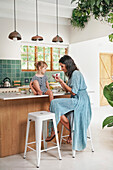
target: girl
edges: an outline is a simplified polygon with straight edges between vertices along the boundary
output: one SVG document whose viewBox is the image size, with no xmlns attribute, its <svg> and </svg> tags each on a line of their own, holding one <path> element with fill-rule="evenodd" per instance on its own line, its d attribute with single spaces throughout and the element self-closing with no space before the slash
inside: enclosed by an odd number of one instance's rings
<svg viewBox="0 0 113 170">
<path fill-rule="evenodd" d="M 35 95 L 42 95 L 44 94 L 49 95 L 49 102 L 50 100 L 50 103 L 53 98 L 53 94 L 51 90 L 50 89 L 49 84 L 47 78 L 47 76 L 45 74 L 47 67 L 47 66 L 46 62 L 42 61 L 38 61 L 40 62 L 35 63 L 36 69 L 37 67 L 37 72 L 33 77 L 30 83 L 30 87 L 34 94 Z"/>
</svg>

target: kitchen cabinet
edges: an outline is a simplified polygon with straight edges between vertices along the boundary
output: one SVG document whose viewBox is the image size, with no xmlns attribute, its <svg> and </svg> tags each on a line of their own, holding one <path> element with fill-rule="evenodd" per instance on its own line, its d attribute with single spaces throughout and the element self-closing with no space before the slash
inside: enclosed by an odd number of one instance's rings
<svg viewBox="0 0 113 170">
<path fill-rule="evenodd" d="M 12 155 L 25 152 L 24 151 L 25 143 L 26 132 L 27 120 L 28 114 L 29 112 L 45 110 L 46 112 L 49 107 L 49 100 L 47 95 L 42 96 L 30 95 L 22 95 L 18 96 L 15 94 L 13 93 L 11 97 L 11 94 L 0 94 L 0 139 L 0 157 L 4 157 L 10 155 Z M 35 141 L 34 123 L 32 121 L 30 129 L 29 142 L 31 141 Z M 70 96 L 71 95 L 57 94 L 53 96 L 56 98 L 69 98 Z M 31 146 L 35 148 L 35 145 L 34 144 Z M 61 125 L 59 123 L 59 129 Z M 17 96 L 15 97 L 14 97 L 15 95 Z M 60 132 L 59 135 L 60 137 Z"/>
</svg>

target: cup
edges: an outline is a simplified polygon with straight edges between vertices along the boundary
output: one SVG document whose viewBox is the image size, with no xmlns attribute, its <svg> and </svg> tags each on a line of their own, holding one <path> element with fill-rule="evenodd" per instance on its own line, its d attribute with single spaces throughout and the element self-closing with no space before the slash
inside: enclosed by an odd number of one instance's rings
<svg viewBox="0 0 113 170">
<path fill-rule="evenodd" d="M 54 79 L 55 78 L 60 77 L 60 73 L 56 73 L 52 75 Z"/>
</svg>

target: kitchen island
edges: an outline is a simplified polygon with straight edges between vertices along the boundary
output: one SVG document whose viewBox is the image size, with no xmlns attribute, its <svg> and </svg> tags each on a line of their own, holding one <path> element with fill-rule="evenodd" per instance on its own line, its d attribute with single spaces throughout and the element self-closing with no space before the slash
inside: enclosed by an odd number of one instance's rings
<svg viewBox="0 0 113 170">
<path fill-rule="evenodd" d="M 2 93 L 0 93 L 0 157 L 6 157 L 4 156 L 12 155 L 24 152 L 25 143 L 26 131 L 28 112 L 40 111 L 44 110 L 47 111 L 49 107 L 49 100 L 48 95 L 38 95 L 28 94 L 10 93 L 6 94 Z M 34 122 L 32 122 L 31 125 L 30 129 L 29 142 L 31 141 L 35 141 Z M 58 93 L 54 94 L 54 98 L 69 98 L 70 96 L 69 94 L 65 94 L 63 91 L 62 93 Z M 32 147 L 35 147 L 34 143 Z"/>
</svg>

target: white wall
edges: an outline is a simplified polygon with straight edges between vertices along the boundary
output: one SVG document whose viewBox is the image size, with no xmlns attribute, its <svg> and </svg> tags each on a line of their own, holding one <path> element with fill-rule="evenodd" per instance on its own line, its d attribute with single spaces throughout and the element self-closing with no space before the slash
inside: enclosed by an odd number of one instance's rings
<svg viewBox="0 0 113 170">
<path fill-rule="evenodd" d="M 20 59 L 20 41 L 14 42 L 8 38 L 9 33 L 13 32 L 14 30 L 13 25 L 13 21 L 12 19 L 0 18 L 0 59 Z M 35 28 L 35 22 L 30 21 L 18 20 L 17 21 L 17 31 L 21 34 L 22 38 L 22 41 L 31 41 L 31 37 L 35 35 L 36 35 Z M 56 24 L 44 23 L 39 23 L 39 35 L 43 36 L 44 40 L 43 42 L 46 43 L 52 43 L 52 38 L 56 36 Z M 69 26 L 59 25 L 59 34 L 63 39 L 64 40 L 63 44 L 68 44 L 69 42 Z"/>
<path fill-rule="evenodd" d="M 95 20 L 91 20 L 89 24 L 82 31 L 80 30 L 74 30 L 68 26 L 66 26 L 60 25 L 59 30 L 59 35 L 62 36 L 63 40 L 64 40 L 64 44 L 68 44 L 70 40 L 69 54 L 74 58 L 74 59 L 78 66 L 80 70 L 83 74 L 85 78 L 87 86 L 88 86 L 88 91 L 94 91 L 93 98 L 94 106 L 99 106 L 99 53 L 102 52 L 108 52 L 113 53 L 113 43 L 109 42 L 108 37 L 106 37 L 94 39 L 96 37 L 100 37 L 104 35 L 109 35 L 107 34 L 111 32 L 111 27 L 102 23 L 96 23 L 99 22 Z M 8 39 L 8 37 L 9 33 L 13 31 L 13 20 L 11 19 L 0 18 L 0 59 L 20 59 L 20 42 L 12 42 L 14 41 Z M 35 31 L 35 22 L 19 20 L 17 22 L 17 31 L 22 35 L 23 41 L 30 41 L 31 37 L 36 34 Z M 51 43 L 53 37 L 56 36 L 56 26 L 55 24 L 39 23 L 39 35 L 42 35 L 44 38 L 44 43 Z"/>
<path fill-rule="evenodd" d="M 85 41 L 98 38 L 106 36 L 113 32 L 112 26 L 109 24 L 107 23 L 109 22 L 101 21 L 97 20 L 92 17 L 91 18 L 87 24 L 86 25 L 84 29 L 74 28 L 71 26 L 70 27 L 70 44 L 73 43 L 84 41 Z"/>
<path fill-rule="evenodd" d="M 108 37 L 102 37 L 104 38 L 100 38 L 92 40 L 82 42 L 73 44 L 70 44 L 69 49 L 69 55 L 72 56 L 72 57 L 80 70 L 84 76 L 88 89 L 88 91 L 93 91 L 95 92 L 91 94 L 91 97 L 93 101 L 94 106 L 97 107 L 99 106 L 100 99 L 99 92 L 99 53 L 103 52 L 112 53 L 113 53 L 113 43 L 109 42 Z"/>
</svg>

